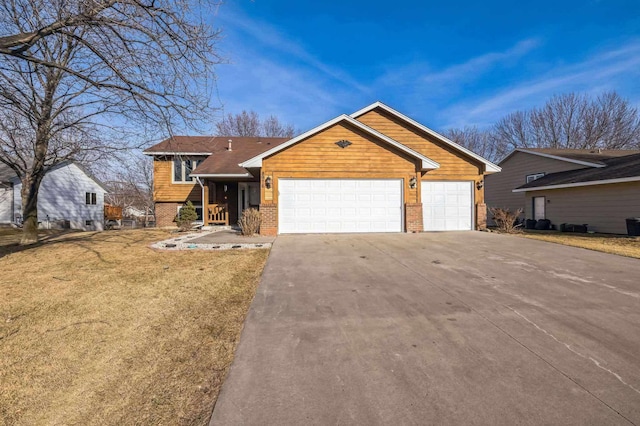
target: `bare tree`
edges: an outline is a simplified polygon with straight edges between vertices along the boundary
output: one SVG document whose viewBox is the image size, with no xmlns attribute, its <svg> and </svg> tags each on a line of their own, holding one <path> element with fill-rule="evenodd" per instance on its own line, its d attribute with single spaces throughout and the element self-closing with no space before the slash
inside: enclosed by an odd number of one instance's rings
<svg viewBox="0 0 640 426">
<path fill-rule="evenodd" d="M 129 206 L 145 212 L 145 223 L 149 216 L 154 214 L 153 162 L 150 158 L 143 155 L 129 155 L 118 164 L 118 169 L 111 173 L 112 180 L 106 181 L 110 191 L 107 195 L 107 199 L 110 204 L 120 207 L 125 211 Z"/>
<path fill-rule="evenodd" d="M 242 111 L 242 113 L 236 114 L 229 113 L 216 123 L 216 135 L 223 136 L 252 137 L 293 137 L 295 132 L 294 127 L 289 124 L 283 124 L 276 116 L 272 115 L 263 121 L 255 111 Z"/>
<path fill-rule="evenodd" d="M 493 132 L 489 130 L 480 130 L 476 127 L 465 127 L 461 129 L 450 129 L 443 133 L 446 137 L 460 145 L 492 161 L 496 161 L 504 156 L 509 148 L 497 138 Z"/>
<path fill-rule="evenodd" d="M 65 160 L 91 160 L 126 146 L 127 137 L 171 132 L 172 128 L 192 125 L 211 116 L 209 104 L 213 66 L 220 62 L 214 47 L 219 34 L 204 22 L 206 2 L 186 0 L 69 0 L 15 0 L 0 2 L 0 161 L 12 168 L 22 182 L 22 208 L 24 220 L 23 245 L 37 241 L 37 198 L 41 181 L 50 168 Z"/>
<path fill-rule="evenodd" d="M 640 147 L 640 115 L 637 109 L 632 107 L 628 101 L 614 92 L 606 92 L 594 99 L 588 96 L 572 93 L 554 96 L 543 106 L 529 111 L 520 111 L 509 115 L 500 120 L 493 129 L 499 141 L 512 148 L 521 147 L 565 148 L 574 149 L 627 149 Z"/>
<path fill-rule="evenodd" d="M 293 125 L 280 123 L 279 119 L 276 116 L 272 115 L 262 122 L 262 128 L 263 131 L 261 136 L 270 137 L 286 137 L 290 138 L 294 136 L 295 132 Z"/>
</svg>

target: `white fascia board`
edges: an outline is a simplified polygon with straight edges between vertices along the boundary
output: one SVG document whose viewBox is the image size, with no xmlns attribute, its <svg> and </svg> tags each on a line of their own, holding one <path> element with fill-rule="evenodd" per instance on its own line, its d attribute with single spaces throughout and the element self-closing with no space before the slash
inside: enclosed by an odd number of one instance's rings
<svg viewBox="0 0 640 426">
<path fill-rule="evenodd" d="M 343 114 L 316 127 L 290 140 L 259 155 L 239 164 L 240 167 L 249 168 L 262 167 L 262 159 L 282 150 L 331 126 L 343 121 L 345 121 L 361 130 L 386 142 L 400 150 L 422 161 L 422 169 L 436 169 L 440 167 L 438 163 L 373 129 L 345 114 Z"/>
<path fill-rule="evenodd" d="M 455 149 L 462 152 L 471 157 L 485 164 L 485 170 L 487 174 L 496 173 L 501 171 L 501 167 L 491 162 L 483 157 L 456 143 L 403 114 L 386 105 L 379 101 L 378 101 L 350 115 L 354 119 L 378 107 L 402 120 L 435 137 Z"/>
<path fill-rule="evenodd" d="M 518 148 L 506 157 L 500 162 L 504 161 L 511 156 L 514 152 L 523 152 L 529 154 L 536 155 L 541 157 L 553 159 L 567 162 L 586 166 L 598 168 L 606 167 L 606 165 L 602 164 L 572 159 L 560 156 L 543 153 L 532 151 L 526 149 Z"/>
<path fill-rule="evenodd" d="M 210 152 L 176 152 L 178 151 L 172 152 L 157 152 L 143 151 L 143 154 L 146 155 L 152 156 L 157 155 L 184 155 L 195 156 L 193 155 L 202 156 L 208 156 L 213 154 Z"/>
<path fill-rule="evenodd" d="M 238 174 L 217 174 L 195 173 L 191 173 L 190 176 L 197 177 L 208 177 L 229 178 L 237 178 L 248 177 L 252 177 L 254 176 L 250 173 Z"/>
<path fill-rule="evenodd" d="M 537 187 L 515 189 L 511 191 L 515 193 L 520 192 L 525 192 L 547 190 L 559 189 L 577 187 L 591 186 L 609 184 L 632 182 L 640 181 L 640 176 L 634 176 L 625 178 L 611 179 L 594 181 L 580 182 L 573 183 L 552 185 Z"/>
</svg>

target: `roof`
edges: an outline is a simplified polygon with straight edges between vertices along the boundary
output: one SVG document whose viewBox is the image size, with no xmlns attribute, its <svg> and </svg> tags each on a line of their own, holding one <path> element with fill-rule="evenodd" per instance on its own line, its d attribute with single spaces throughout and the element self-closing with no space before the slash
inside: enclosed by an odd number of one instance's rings
<svg viewBox="0 0 640 426">
<path fill-rule="evenodd" d="M 626 182 L 640 181 L 640 153 L 623 156 L 614 156 L 598 160 L 602 163 L 602 167 L 591 167 L 554 173 L 549 174 L 519 187 L 512 192 L 520 192 L 573 187 Z"/>
<path fill-rule="evenodd" d="M 396 117 L 410 124 L 420 130 L 434 137 L 443 143 L 460 152 L 484 164 L 486 173 L 491 173 L 500 172 L 502 168 L 481 156 L 462 146 L 440 134 L 414 120 L 379 101 L 351 114 L 351 118 L 356 118 L 374 109 L 379 108 Z"/>
<path fill-rule="evenodd" d="M 229 137 L 199 136 L 173 136 L 145 150 L 143 154 L 152 155 L 163 155 L 188 154 L 211 155 L 215 147 L 219 145 L 226 145 L 228 141 Z"/>
<path fill-rule="evenodd" d="M 633 154 L 640 153 L 640 150 L 619 150 L 569 149 L 547 148 L 518 148 L 514 150 L 497 164 L 501 164 L 517 152 L 521 152 L 562 161 L 593 167 L 605 167 L 603 160 L 615 157 L 627 156 Z"/>
<path fill-rule="evenodd" d="M 282 150 L 296 143 L 322 131 L 327 128 L 342 122 L 345 122 L 359 129 L 368 134 L 393 146 L 399 150 L 406 153 L 415 158 L 421 160 L 422 164 L 422 169 L 436 169 L 440 167 L 438 163 L 402 144 L 377 131 L 347 115 L 343 114 L 316 127 L 280 145 L 262 153 L 240 164 L 241 166 L 249 168 L 262 166 L 262 159 Z"/>
<path fill-rule="evenodd" d="M 285 138 L 262 138 L 258 137 L 248 138 L 225 137 L 224 144 L 219 143 L 211 148 L 212 154 L 200 164 L 196 168 L 191 174 L 191 176 L 204 176 L 233 177 L 252 176 L 247 170 L 238 164 L 246 160 L 273 148 L 281 145 L 289 139 Z M 228 151 L 228 140 L 232 138 L 232 150 Z"/>
</svg>

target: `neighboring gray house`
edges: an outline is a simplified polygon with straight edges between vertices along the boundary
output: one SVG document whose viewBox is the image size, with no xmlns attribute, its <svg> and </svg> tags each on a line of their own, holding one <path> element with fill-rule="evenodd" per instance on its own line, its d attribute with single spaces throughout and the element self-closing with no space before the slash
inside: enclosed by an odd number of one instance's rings
<svg viewBox="0 0 640 426">
<path fill-rule="evenodd" d="M 556 226 L 563 223 L 588 224 L 590 230 L 607 233 L 626 233 L 625 217 L 640 217 L 640 150 L 576 150 L 554 149 L 516 149 L 500 162 L 502 173 L 485 177 L 485 199 L 488 207 L 506 207 L 513 211 L 520 208 L 524 211 L 522 218 L 533 219 L 550 219 Z"/>
<path fill-rule="evenodd" d="M 77 163 L 69 162 L 62 162 L 48 171 L 41 184 L 38 199 L 38 219 L 41 228 L 51 228 L 68 227 L 72 229 L 87 230 L 104 230 L 104 196 L 107 190 L 103 184 Z M 21 201 L 21 183 L 14 173 L 1 168 L 0 175 L 5 183 L 0 184 L 0 198 L 0 223 L 22 222 Z M 6 195 L 11 192 L 11 197 Z"/>
</svg>

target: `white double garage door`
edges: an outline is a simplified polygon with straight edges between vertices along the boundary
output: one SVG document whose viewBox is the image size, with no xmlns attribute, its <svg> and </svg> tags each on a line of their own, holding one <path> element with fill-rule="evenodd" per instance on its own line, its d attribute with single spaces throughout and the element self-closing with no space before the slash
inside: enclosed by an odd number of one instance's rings
<svg viewBox="0 0 640 426">
<path fill-rule="evenodd" d="M 279 233 L 353 233 L 376 232 L 403 232 L 403 183 L 402 179 L 378 180 L 334 179 L 323 180 L 317 179 L 278 179 L 278 207 Z M 422 188 L 424 231 L 471 230 L 473 225 L 473 204 L 472 181 L 422 181 Z"/>
</svg>

